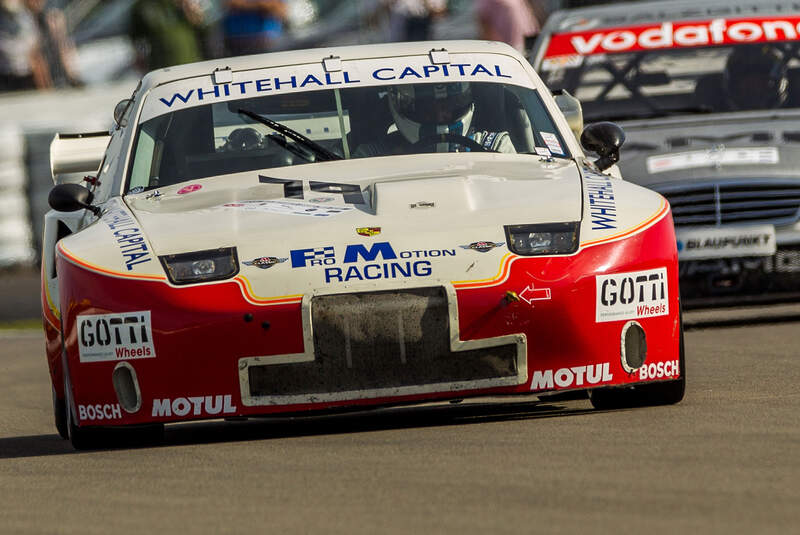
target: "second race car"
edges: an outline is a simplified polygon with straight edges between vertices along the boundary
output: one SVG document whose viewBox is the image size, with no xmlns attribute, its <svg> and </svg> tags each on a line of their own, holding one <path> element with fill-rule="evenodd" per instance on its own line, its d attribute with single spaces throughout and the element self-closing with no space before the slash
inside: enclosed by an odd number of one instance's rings
<svg viewBox="0 0 800 535">
<path fill-rule="evenodd" d="M 549 20 L 533 53 L 533 63 L 553 90 L 566 90 L 580 99 L 587 120 L 617 120 L 629 136 L 620 165 L 625 178 L 665 194 L 672 207 L 679 249 L 681 291 L 686 307 L 800 299 L 800 130 L 797 125 L 800 118 L 800 13 L 792 3 L 767 1 L 736 2 L 706 0 L 643 2 L 556 12 Z"/>
</svg>

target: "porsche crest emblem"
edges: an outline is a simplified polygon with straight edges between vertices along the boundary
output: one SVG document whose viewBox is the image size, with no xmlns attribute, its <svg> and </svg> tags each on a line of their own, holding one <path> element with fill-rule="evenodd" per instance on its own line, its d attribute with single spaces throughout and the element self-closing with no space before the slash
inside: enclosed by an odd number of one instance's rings
<svg viewBox="0 0 800 535">
<path fill-rule="evenodd" d="M 361 227 L 356 229 L 357 234 L 370 237 L 381 233 L 381 227 Z"/>
</svg>

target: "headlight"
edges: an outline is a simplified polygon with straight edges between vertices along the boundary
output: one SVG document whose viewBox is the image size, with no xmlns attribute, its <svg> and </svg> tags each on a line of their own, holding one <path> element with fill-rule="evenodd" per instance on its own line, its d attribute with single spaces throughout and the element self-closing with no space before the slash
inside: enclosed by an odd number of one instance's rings
<svg viewBox="0 0 800 535">
<path fill-rule="evenodd" d="M 238 259 L 235 247 L 230 247 L 187 253 L 161 256 L 160 259 L 168 275 L 171 282 L 177 285 L 226 279 L 238 273 L 239 267 Z"/>
<path fill-rule="evenodd" d="M 539 255 L 571 254 L 577 250 L 579 241 L 578 236 L 579 222 L 560 223 L 527 225 L 513 225 L 505 226 L 507 241 L 509 249 L 516 254 L 528 256 Z"/>
</svg>

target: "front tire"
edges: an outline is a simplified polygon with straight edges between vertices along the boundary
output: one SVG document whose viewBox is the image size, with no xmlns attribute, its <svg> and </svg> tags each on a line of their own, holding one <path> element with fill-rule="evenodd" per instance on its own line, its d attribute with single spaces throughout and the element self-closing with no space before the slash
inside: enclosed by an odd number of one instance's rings
<svg viewBox="0 0 800 535">
<path fill-rule="evenodd" d="M 66 403 L 64 399 L 58 399 L 54 386 L 52 386 L 52 399 L 54 415 L 54 422 L 59 435 L 65 440 L 69 438 L 68 425 L 67 427 Z"/>
<path fill-rule="evenodd" d="M 65 438 L 69 439 L 74 449 L 78 450 L 95 449 L 102 447 L 102 443 L 99 439 L 101 434 L 98 430 L 79 427 L 75 422 L 74 411 L 74 404 L 72 398 L 71 387 L 67 371 L 64 371 L 65 413 L 65 426 L 67 434 Z"/>
<path fill-rule="evenodd" d="M 80 427 L 76 424 L 74 411 L 75 407 L 68 373 L 65 366 L 64 373 L 64 390 L 65 394 L 63 402 L 64 428 L 65 434 L 60 435 L 65 439 L 69 439 L 74 449 L 79 450 L 87 450 L 120 447 L 136 447 L 156 445 L 164 441 L 164 424 L 160 423 L 125 427 L 126 428 Z M 54 410 L 56 410 L 57 399 L 54 394 Z M 56 424 L 58 429 L 58 412 L 56 412 Z"/>
</svg>

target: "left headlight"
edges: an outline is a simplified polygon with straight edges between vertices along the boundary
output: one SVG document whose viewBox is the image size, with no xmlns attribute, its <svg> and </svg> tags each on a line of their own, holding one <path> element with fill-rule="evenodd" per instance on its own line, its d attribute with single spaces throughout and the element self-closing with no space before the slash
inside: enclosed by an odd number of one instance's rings
<svg viewBox="0 0 800 535">
<path fill-rule="evenodd" d="M 579 243 L 578 234 L 579 222 L 562 223 L 519 225 L 513 225 L 505 226 L 505 230 L 509 249 L 514 253 L 525 256 L 542 255 L 569 254 L 576 251 Z"/>
<path fill-rule="evenodd" d="M 239 263 L 235 247 L 229 247 L 195 252 L 160 256 L 161 261 L 171 282 L 176 285 L 221 280 L 234 276 L 239 270 Z"/>
</svg>

